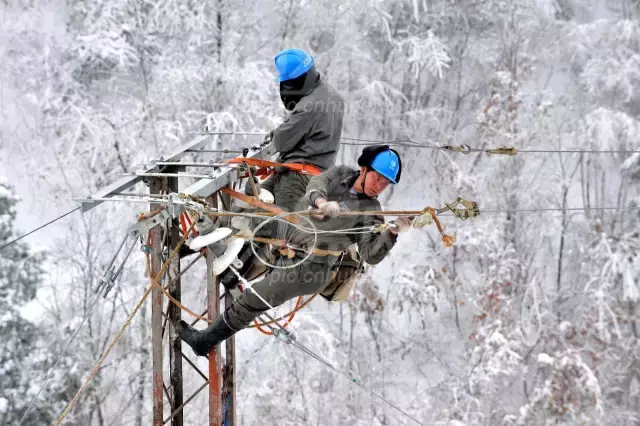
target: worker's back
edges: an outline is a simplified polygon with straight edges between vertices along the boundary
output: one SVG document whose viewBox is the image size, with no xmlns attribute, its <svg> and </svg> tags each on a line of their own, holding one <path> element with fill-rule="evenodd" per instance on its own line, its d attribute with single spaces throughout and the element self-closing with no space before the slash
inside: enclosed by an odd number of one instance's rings
<svg viewBox="0 0 640 426">
<path fill-rule="evenodd" d="M 332 167 L 335 163 L 340 144 L 345 106 L 343 98 L 332 86 L 318 78 L 318 82 L 311 93 L 303 97 L 297 104 L 291 114 L 296 120 L 305 122 L 299 126 L 306 129 L 304 134 L 298 134 L 298 140 L 290 144 L 291 148 L 281 152 L 278 161 L 283 162 L 312 164 L 323 170 Z"/>
</svg>

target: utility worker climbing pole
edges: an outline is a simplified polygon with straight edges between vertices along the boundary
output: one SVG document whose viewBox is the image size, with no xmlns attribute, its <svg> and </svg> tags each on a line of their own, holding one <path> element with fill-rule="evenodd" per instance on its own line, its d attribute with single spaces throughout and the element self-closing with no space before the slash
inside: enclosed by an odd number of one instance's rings
<svg viewBox="0 0 640 426">
<path fill-rule="evenodd" d="M 320 73 L 316 70 L 314 58 L 301 49 L 287 49 L 278 53 L 274 59 L 275 66 L 278 76 L 280 97 L 285 107 L 290 113 L 278 127 L 270 132 L 268 136 L 279 155 L 277 159 L 277 163 L 304 164 L 308 169 L 305 173 L 284 167 L 276 167 L 276 173 L 255 188 L 261 193 L 263 189 L 272 193 L 275 205 L 287 211 L 292 211 L 304 196 L 310 177 L 318 174 L 334 165 L 340 145 L 344 112 L 344 100 L 332 86 L 322 80 Z M 245 271 L 251 267 L 253 257 L 249 246 L 245 245 L 238 257 L 243 261 Z M 228 269 L 221 278 L 223 285 L 227 288 L 233 288 L 237 283 L 237 277 Z M 253 195 L 253 185 L 247 184 L 244 189 L 246 194 Z M 269 228 L 264 228 L 262 235 L 275 233 Z"/>
<path fill-rule="evenodd" d="M 314 58 L 301 49 L 286 49 L 276 55 L 274 61 L 278 77 L 280 97 L 286 109 L 291 112 L 278 127 L 270 132 L 268 137 L 279 154 L 277 162 L 308 164 L 317 174 L 334 166 L 340 144 L 344 112 L 344 100 L 334 88 L 322 80 L 320 73 L 315 68 Z M 261 187 L 273 193 L 276 205 L 288 211 L 292 210 L 304 195 L 310 178 L 309 174 L 299 173 L 286 168 L 278 168 L 275 175 L 266 180 Z M 247 194 L 252 195 L 252 185 L 247 185 Z"/>
<path fill-rule="evenodd" d="M 261 281 L 255 283 L 251 289 L 247 289 L 205 330 L 199 331 L 183 321 L 175 324 L 178 334 L 199 356 L 205 356 L 211 348 L 248 326 L 252 320 L 269 308 L 260 298 L 275 307 L 294 297 L 313 294 L 324 289 L 331 282 L 333 268 L 342 252 L 353 244 L 357 245 L 360 256 L 366 263 L 377 264 L 384 259 L 396 243 L 397 234 L 411 228 L 412 218 L 406 217 L 397 218 L 394 226 L 380 232 L 342 233 L 322 232 L 384 225 L 384 217 L 377 215 L 339 215 L 343 211 L 380 211 L 381 207 L 376 197 L 390 185 L 400 182 L 401 162 L 398 153 L 384 145 L 365 148 L 358 160 L 359 170 L 344 166 L 334 167 L 311 179 L 306 189 L 306 195 L 299 205 L 303 209 L 309 206 L 316 207 L 324 214 L 324 218 L 310 218 L 317 231 L 316 233 L 293 226 L 278 227 L 278 237 L 297 247 L 311 247 L 317 237 L 316 244 L 309 257 L 301 263 L 307 254 L 299 251 L 292 257 L 276 251 L 275 268 Z"/>
</svg>

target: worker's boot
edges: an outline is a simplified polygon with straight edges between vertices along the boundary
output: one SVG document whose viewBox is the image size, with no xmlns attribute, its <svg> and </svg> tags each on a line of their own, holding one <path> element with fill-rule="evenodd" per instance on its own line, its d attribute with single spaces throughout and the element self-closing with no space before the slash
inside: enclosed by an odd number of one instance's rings
<svg viewBox="0 0 640 426">
<path fill-rule="evenodd" d="M 197 330 L 182 320 L 175 324 L 176 330 L 181 339 L 189 345 L 198 356 L 206 356 L 213 347 L 225 340 L 234 335 L 237 331 L 228 326 L 222 314 L 215 319 L 205 330 Z"/>
</svg>

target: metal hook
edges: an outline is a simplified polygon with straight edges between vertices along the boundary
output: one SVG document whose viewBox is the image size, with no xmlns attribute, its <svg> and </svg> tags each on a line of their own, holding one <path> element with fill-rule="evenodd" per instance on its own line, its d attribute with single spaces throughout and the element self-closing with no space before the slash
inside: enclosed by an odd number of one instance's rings
<svg viewBox="0 0 640 426">
<path fill-rule="evenodd" d="M 445 203 L 446 208 L 440 209 L 444 211 L 448 210 L 452 212 L 456 217 L 464 221 L 470 218 L 479 216 L 480 212 L 477 203 L 473 201 L 464 200 L 463 198 L 459 197 L 452 203 Z M 460 208 L 455 207 L 459 204 L 464 207 L 459 209 Z"/>
</svg>

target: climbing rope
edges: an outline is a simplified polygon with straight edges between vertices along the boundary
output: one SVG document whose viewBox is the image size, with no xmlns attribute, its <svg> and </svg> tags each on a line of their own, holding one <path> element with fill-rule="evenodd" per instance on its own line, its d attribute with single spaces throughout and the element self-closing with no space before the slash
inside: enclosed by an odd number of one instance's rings
<svg viewBox="0 0 640 426">
<path fill-rule="evenodd" d="M 170 294 L 168 290 L 164 288 L 161 284 L 158 283 L 153 285 L 159 290 L 173 303 L 182 310 L 186 312 L 196 318 L 200 320 L 205 321 L 209 323 L 213 322 L 211 320 L 193 311 L 184 305 Z"/>
<path fill-rule="evenodd" d="M 174 304 L 179 308 L 190 315 L 199 320 L 207 322 L 208 324 L 212 323 L 212 320 L 202 315 L 198 314 L 173 297 L 162 285 L 154 285 Z M 256 328 L 259 326 L 266 326 L 291 316 L 308 305 L 319 293 L 318 292 L 302 303 L 297 303 L 295 309 L 273 320 L 266 322 L 248 326 L 248 328 Z"/>
<path fill-rule="evenodd" d="M 420 216 L 416 223 L 422 226 L 435 221 L 445 247 L 451 247 L 455 241 L 455 236 L 445 234 L 443 229 L 437 217 L 439 213 L 449 211 L 462 220 L 480 215 L 477 203 L 458 197 L 453 203 L 445 203 L 445 207 L 438 209 L 427 207 L 419 211 L 408 211 L 404 210 L 396 211 L 348 211 L 340 212 L 339 216 L 387 215 L 402 216 Z M 313 248 L 317 243 L 317 235 L 323 233 L 331 234 L 338 233 L 357 233 L 347 229 L 319 231 L 307 217 L 309 213 L 303 215 L 296 212 L 281 212 L 281 209 L 265 206 L 255 198 L 235 191 L 227 190 L 227 194 L 268 210 L 272 213 L 272 218 L 264 221 L 258 225 L 249 238 L 253 254 L 264 264 L 273 268 L 288 269 L 293 268 L 304 262 L 313 254 L 312 249 L 307 252 L 307 256 L 297 263 L 287 266 L 278 267 L 269 263 L 258 255 L 253 244 L 256 232 L 275 218 L 284 219 L 297 229 L 314 234 Z M 364 227 L 358 228 L 358 233 L 380 232 L 394 225 L 383 223 L 372 228 Z M 292 220 L 291 216 L 306 219 L 313 229 L 306 228 L 298 224 L 300 220 Z M 315 215 L 322 213 L 316 210 Z M 287 245 L 288 249 L 296 249 Z M 457 208 L 459 204 L 463 208 Z M 432 218 L 427 220 L 427 216 Z"/>
<path fill-rule="evenodd" d="M 154 286 L 158 285 L 174 256 L 179 252 L 180 248 L 186 240 L 188 234 L 184 235 L 162 266 L 158 274 L 155 278 L 150 276 L 152 282 L 146 289 L 143 295 L 114 339 L 103 354 L 81 387 L 76 393 L 56 422 L 54 426 L 59 426 L 63 420 L 73 408 L 76 404 L 79 398 L 86 389 L 102 366 L 104 361 L 110 353 L 124 333 L 126 329 L 131 323 L 133 319 L 152 290 Z M 196 225 L 194 221 L 189 231 Z"/>
<path fill-rule="evenodd" d="M 275 323 L 280 329 L 285 330 L 286 326 L 290 324 L 295 313 L 303 308 L 313 300 L 319 293 L 314 293 L 308 300 L 301 304 L 300 303 L 302 297 L 299 297 L 297 301 L 296 306 L 291 312 L 276 318 L 272 318 L 268 321 L 259 324 L 255 319 L 254 321 L 254 325 L 248 325 L 247 328 L 256 328 L 264 334 L 269 335 L 273 335 L 274 333 L 270 331 L 268 332 L 261 329 L 261 327 L 268 326 Z M 233 272 L 244 285 L 244 291 L 250 290 L 268 307 L 275 312 L 275 308 L 257 293 L 249 282 L 232 266 L 230 266 L 231 271 Z M 286 317 L 290 317 L 283 326 L 278 322 Z"/>
</svg>

